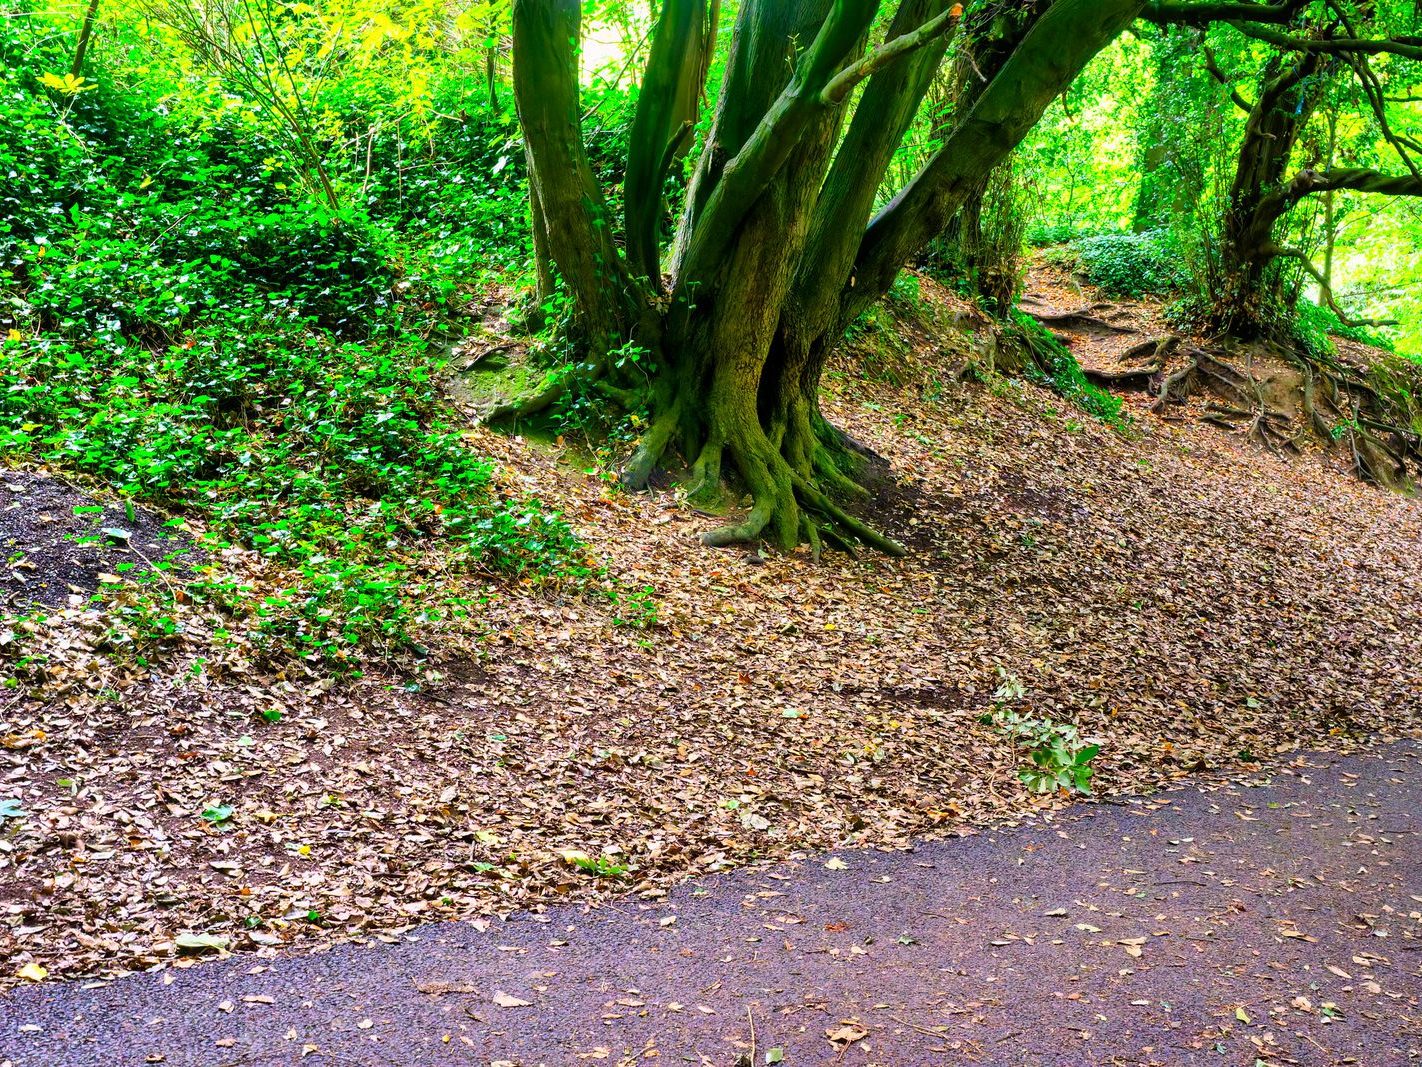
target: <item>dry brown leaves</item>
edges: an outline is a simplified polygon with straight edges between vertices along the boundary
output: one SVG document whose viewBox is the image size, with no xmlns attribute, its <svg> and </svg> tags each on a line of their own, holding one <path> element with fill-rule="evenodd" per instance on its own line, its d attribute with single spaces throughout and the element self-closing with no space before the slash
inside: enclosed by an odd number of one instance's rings
<svg viewBox="0 0 1422 1067">
<path fill-rule="evenodd" d="M 1141 438 L 1125 441 L 1035 388 L 1011 385 L 928 395 L 932 353 L 919 352 L 920 374 L 903 388 L 844 375 L 825 405 L 832 419 L 884 457 L 897 480 L 885 488 L 883 523 L 914 549 L 908 560 L 760 556 L 701 548 L 696 536 L 717 521 L 685 509 L 672 493 L 622 495 L 569 456 L 476 430 L 473 443 L 504 462 L 512 483 L 560 506 L 627 583 L 655 585 L 662 622 L 650 633 L 614 627 L 607 606 L 506 588 L 488 606 L 482 658 L 448 663 L 439 686 L 375 678 L 327 693 L 277 681 L 249 688 L 158 678 L 112 699 L 40 703 L 13 698 L 0 712 L 0 794 L 28 814 L 0 825 L 0 985 L 33 963 L 69 979 L 334 937 L 391 937 L 421 921 L 492 914 L 629 890 L 654 898 L 673 880 L 807 849 L 906 845 L 914 834 L 957 831 L 1064 803 L 1028 796 L 1013 778 L 1010 746 L 978 720 L 1004 668 L 1022 679 L 1029 713 L 1076 722 L 1103 742 L 1098 790 L 1147 790 L 1195 768 L 1229 766 L 1300 744 L 1415 727 L 1420 702 L 1415 636 L 1422 631 L 1422 505 L 1364 487 L 1316 456 L 1291 466 L 1211 428 L 1156 423 L 1133 397 Z"/>
</svg>

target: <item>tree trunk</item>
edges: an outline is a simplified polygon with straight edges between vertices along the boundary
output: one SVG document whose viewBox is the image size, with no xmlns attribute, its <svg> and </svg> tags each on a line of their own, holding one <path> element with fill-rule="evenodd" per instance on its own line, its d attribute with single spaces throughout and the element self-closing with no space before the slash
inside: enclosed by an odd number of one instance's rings
<svg viewBox="0 0 1422 1067">
<path fill-rule="evenodd" d="M 578 44 L 580 40 L 581 6 L 579 0 L 517 0 L 514 11 L 514 82 L 519 120 L 524 132 L 534 218 L 535 244 L 557 268 L 574 301 L 579 325 L 595 366 L 599 366 L 605 354 L 630 336 L 644 306 L 643 293 L 633 280 L 612 235 L 608 210 L 584 148 L 578 88 Z"/>
<path fill-rule="evenodd" d="M 858 493 L 844 444 L 819 413 L 818 392 L 824 360 L 850 320 L 887 291 L 902 263 L 938 233 L 971 188 L 1000 163 L 1080 69 L 1137 14 L 1144 0 L 1057 0 L 1026 36 L 940 151 L 876 220 L 870 221 L 878 188 L 944 54 L 962 7 L 939 0 L 901 0 L 882 45 L 866 50 L 878 0 L 742 0 L 712 129 L 692 177 L 669 262 L 670 292 L 659 297 L 660 183 L 685 124 L 685 111 L 648 87 L 695 81 L 698 3 L 668 2 L 662 11 L 637 122 L 644 133 L 627 204 L 629 264 L 612 240 L 603 198 L 586 159 L 578 127 L 577 0 L 515 0 L 515 82 L 534 196 L 546 227 L 546 249 L 574 303 L 590 356 L 581 372 L 615 397 L 628 396 L 633 383 L 606 354 L 630 339 L 653 352 L 649 426 L 624 472 L 628 484 L 641 487 L 673 451 L 691 462 L 689 493 L 701 500 L 715 499 L 728 478 L 750 498 L 745 518 L 704 536 L 710 545 L 766 540 L 776 546 L 865 543 L 894 554 L 904 549 L 844 510 L 837 498 Z M 560 387 L 554 383 L 503 410 L 517 414 L 548 406 Z M 862 84 L 853 118 L 840 137 L 847 109 Z"/>
<path fill-rule="evenodd" d="M 77 78 L 81 76 L 87 52 L 90 45 L 99 7 L 99 0 L 89 0 L 81 25 L 78 42 L 72 59 L 70 72 L 72 76 Z"/>
<path fill-rule="evenodd" d="M 1321 53 L 1307 53 L 1296 59 L 1271 58 L 1266 65 L 1259 98 L 1248 119 L 1227 204 L 1222 233 L 1220 266 L 1211 295 L 1210 327 L 1220 332 L 1247 338 L 1277 333 L 1283 304 L 1282 277 L 1276 262 L 1280 250 L 1275 241 L 1276 226 L 1295 202 L 1282 193 L 1293 150 L 1324 93 L 1327 59 Z"/>
<path fill-rule="evenodd" d="M 1320 287 L 1320 303 L 1331 307 L 1335 302 L 1333 290 L 1334 267 L 1339 230 L 1339 222 L 1337 208 L 1337 192 L 1331 189 L 1324 192 L 1324 257 Z M 1330 109 L 1326 115 L 1329 132 L 1324 164 L 1328 170 L 1332 169 L 1336 160 L 1338 144 L 1338 114 Z"/>
</svg>

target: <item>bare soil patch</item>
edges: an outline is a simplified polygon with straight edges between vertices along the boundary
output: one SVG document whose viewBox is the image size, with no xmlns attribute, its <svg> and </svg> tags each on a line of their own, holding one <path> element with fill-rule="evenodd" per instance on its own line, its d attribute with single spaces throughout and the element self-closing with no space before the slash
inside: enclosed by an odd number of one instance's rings
<svg viewBox="0 0 1422 1067">
<path fill-rule="evenodd" d="M 0 594 L 11 608 L 39 605 L 57 608 L 74 596 L 87 597 L 99 587 L 103 575 L 150 570 L 153 563 L 175 552 L 187 553 L 192 543 L 163 516 L 146 509 L 101 501 L 51 474 L 23 470 L 0 470 L 0 549 L 5 560 L 0 572 Z"/>
</svg>

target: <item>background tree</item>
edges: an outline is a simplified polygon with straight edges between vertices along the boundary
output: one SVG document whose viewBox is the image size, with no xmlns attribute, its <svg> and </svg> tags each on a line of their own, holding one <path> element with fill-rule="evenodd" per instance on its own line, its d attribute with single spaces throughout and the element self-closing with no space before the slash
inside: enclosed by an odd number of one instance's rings
<svg viewBox="0 0 1422 1067">
<path fill-rule="evenodd" d="M 974 290 L 994 314 L 1005 315 L 1017 296 L 1026 215 L 1019 186 L 1021 175 L 1006 161 L 980 180 L 941 235 L 932 242 L 930 256 L 940 270 L 948 271 Z M 984 88 L 997 75 L 1035 23 L 1050 5 L 1050 0 L 1034 0 L 1030 3 L 1003 2 L 975 5 L 967 11 L 949 60 L 936 82 L 933 103 L 932 144 L 941 145 L 976 102 Z"/>
</svg>

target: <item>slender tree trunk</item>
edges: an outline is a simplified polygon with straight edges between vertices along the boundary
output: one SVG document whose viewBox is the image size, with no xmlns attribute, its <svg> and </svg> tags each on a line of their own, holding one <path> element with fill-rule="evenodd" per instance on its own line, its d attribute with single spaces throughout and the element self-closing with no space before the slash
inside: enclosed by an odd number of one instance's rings
<svg viewBox="0 0 1422 1067">
<path fill-rule="evenodd" d="M 1338 235 L 1337 192 L 1329 188 L 1324 194 L 1324 218 L 1325 240 L 1320 299 L 1323 304 L 1330 306 L 1335 303 L 1333 288 L 1334 266 Z M 1326 115 L 1329 133 L 1326 155 L 1326 168 L 1331 171 L 1336 160 L 1338 140 L 1338 114 L 1330 109 Z"/>
<path fill-rule="evenodd" d="M 514 28 L 514 79 L 519 119 L 524 132 L 533 209 L 535 242 L 556 267 L 574 299 L 579 324 L 595 363 L 632 333 L 644 307 L 643 292 L 633 280 L 613 239 L 608 210 L 584 148 L 578 87 L 578 44 L 580 40 L 581 6 L 579 0 L 516 0 Z"/>
<path fill-rule="evenodd" d="M 99 0 L 89 0 L 81 25 L 79 38 L 72 60 L 70 74 L 78 78 L 82 73 L 85 58 L 90 45 L 99 7 Z"/>
</svg>

